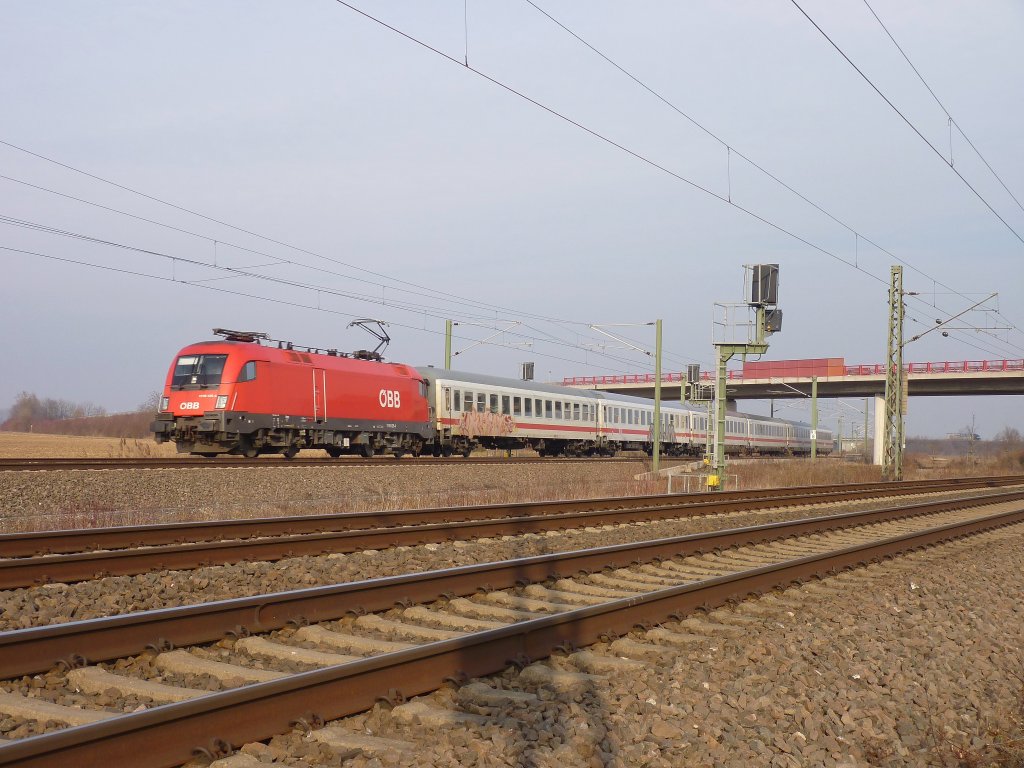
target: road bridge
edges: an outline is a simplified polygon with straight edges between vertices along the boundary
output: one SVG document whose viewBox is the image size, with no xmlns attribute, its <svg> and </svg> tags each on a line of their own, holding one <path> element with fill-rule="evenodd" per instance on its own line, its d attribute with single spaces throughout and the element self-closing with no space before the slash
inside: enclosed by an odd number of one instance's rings
<svg viewBox="0 0 1024 768">
<path fill-rule="evenodd" d="M 1006 395 L 1024 395 L 1024 359 L 975 361 L 907 363 L 908 396 Z M 794 365 L 787 375 L 777 376 L 765 375 L 765 369 L 729 370 L 727 378 L 727 396 L 729 400 L 752 399 L 784 399 L 810 396 L 812 373 L 799 371 Z M 866 365 L 841 366 L 841 374 L 833 365 L 828 375 L 817 375 L 818 396 L 832 398 L 855 398 L 884 396 L 886 367 L 882 364 Z M 625 375 L 568 377 L 563 380 L 563 385 L 654 398 L 654 374 L 623 374 Z M 679 400 L 687 376 L 683 373 L 668 373 L 662 375 L 662 397 L 666 400 Z M 713 371 L 700 371 L 700 383 L 713 389 L 715 376 Z"/>
</svg>

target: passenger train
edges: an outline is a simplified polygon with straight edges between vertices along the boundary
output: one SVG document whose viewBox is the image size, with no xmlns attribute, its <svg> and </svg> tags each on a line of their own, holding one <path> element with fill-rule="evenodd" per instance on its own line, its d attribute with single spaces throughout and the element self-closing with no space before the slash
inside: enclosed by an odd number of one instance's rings
<svg viewBox="0 0 1024 768">
<path fill-rule="evenodd" d="M 419 368 L 372 359 L 373 353 L 351 356 L 332 350 L 298 348 L 287 342 L 269 342 L 264 334 L 215 330 L 226 339 L 193 344 L 179 351 L 168 372 L 158 414 L 151 426 L 157 442 L 175 441 L 178 451 L 206 456 L 280 454 L 292 459 L 300 449 L 321 449 L 330 455 L 469 455 L 475 447 L 505 449 L 532 448 L 543 456 L 610 456 L 624 450 L 654 451 L 654 402 L 643 398 L 425 367 Z M 736 454 L 804 455 L 811 451 L 811 430 L 809 424 L 731 412 L 726 419 L 726 451 Z M 668 456 L 702 455 L 707 447 L 708 411 L 673 402 L 662 402 L 660 452 Z M 817 452 L 825 455 L 834 448 L 831 430 L 817 429 Z"/>
</svg>

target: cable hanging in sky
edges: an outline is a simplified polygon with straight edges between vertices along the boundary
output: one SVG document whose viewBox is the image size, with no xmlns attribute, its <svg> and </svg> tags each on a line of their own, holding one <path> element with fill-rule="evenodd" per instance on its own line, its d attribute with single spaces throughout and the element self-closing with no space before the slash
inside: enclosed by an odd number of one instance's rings
<svg viewBox="0 0 1024 768">
<path fill-rule="evenodd" d="M 388 30 L 468 71 L 588 134 L 685 184 L 738 210 L 783 234 L 861 273 L 882 285 L 888 285 L 888 280 L 873 273 L 834 252 L 807 239 L 746 207 L 735 202 L 722 195 L 593 129 L 474 67 L 410 34 L 355 6 L 345 0 L 334 0 L 340 5 Z M 819 208 L 824 213 L 852 231 L 849 227 Z M 538 11 L 541 9 L 531 2 Z M 866 242 L 870 242 L 868 238 L 863 238 Z"/>
<path fill-rule="evenodd" d="M 947 118 L 951 127 L 955 126 L 958 132 L 988 169 L 1020 209 L 1024 213 L 1024 206 L 974 144 L 948 110 L 903 49 L 867 0 L 863 0 L 865 5 L 918 78 L 928 91 Z M 950 165 L 954 164 L 951 149 Z"/>
<path fill-rule="evenodd" d="M 179 279 L 174 271 L 179 264 L 201 269 L 205 269 L 235 277 L 252 279 L 316 293 L 319 301 L 320 294 L 391 307 L 417 315 L 427 316 L 442 320 L 451 316 L 437 308 L 425 305 L 412 304 L 334 289 L 329 287 L 252 272 L 245 268 L 211 264 L 203 261 L 105 239 L 0 214 L 0 223 L 88 242 L 95 244 L 164 259 L 171 261 L 173 282 L 197 285 L 210 282 L 219 278 Z M 549 333 L 541 332 L 549 338 L 541 338 L 509 330 L 509 335 L 516 336 L 526 341 L 542 343 L 574 349 L 582 349 L 581 345 L 563 340 Z M 600 353 L 603 358 L 630 365 L 637 365 L 635 360 L 606 353 Z M 479 316 L 473 319 L 492 321 L 490 317 Z M 129 270 L 114 270 L 134 274 Z"/>
<path fill-rule="evenodd" d="M 790 0 L 800 12 L 848 63 L 858 74 L 939 158 L 944 162 L 969 189 L 1013 235 L 1024 246 L 1024 238 L 960 172 L 942 153 L 917 127 L 879 88 L 852 60 L 843 50 L 799 4 L 796 0 Z"/>
<path fill-rule="evenodd" d="M 855 236 L 855 254 L 859 252 L 859 241 L 863 241 L 916 273 L 968 301 L 968 295 L 929 274 L 885 248 L 809 198 L 734 146 L 620 64 L 532 0 L 523 0 L 529 5 L 584 46 L 686 120 L 720 145 L 726 150 L 729 187 L 729 192 L 726 202 L 732 204 L 731 185 L 731 158 L 733 153 L 770 179 Z M 853 267 L 859 268 L 859 254 L 855 256 Z"/>
</svg>

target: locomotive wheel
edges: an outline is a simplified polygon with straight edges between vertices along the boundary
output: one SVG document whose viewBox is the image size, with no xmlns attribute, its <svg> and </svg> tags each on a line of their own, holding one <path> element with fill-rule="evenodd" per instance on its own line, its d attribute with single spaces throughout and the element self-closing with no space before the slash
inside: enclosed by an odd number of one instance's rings
<svg viewBox="0 0 1024 768">
<path fill-rule="evenodd" d="M 250 445 L 246 445 L 242 447 L 241 452 L 242 456 L 248 459 L 253 459 L 258 457 L 259 453 L 258 449 L 254 446 Z"/>
<path fill-rule="evenodd" d="M 296 456 L 299 451 L 299 447 L 296 445 L 290 445 L 282 451 L 282 454 L 285 459 L 290 460 Z"/>
</svg>

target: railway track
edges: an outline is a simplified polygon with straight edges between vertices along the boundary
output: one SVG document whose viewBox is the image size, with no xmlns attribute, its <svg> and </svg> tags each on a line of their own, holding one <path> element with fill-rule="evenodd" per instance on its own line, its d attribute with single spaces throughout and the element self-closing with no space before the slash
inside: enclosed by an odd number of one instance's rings
<svg viewBox="0 0 1024 768">
<path fill-rule="evenodd" d="M 9 632 L 0 634 L 0 677 L 7 678 L 0 711 L 11 722 L 36 723 L 44 734 L 0 745 L 0 765 L 177 765 L 198 753 L 216 756 L 242 744 L 289 731 L 296 723 L 313 730 L 326 721 L 368 709 L 383 696 L 395 701 L 438 688 L 445 683 L 502 671 L 514 660 L 525 667 L 515 682 L 526 691 L 558 674 L 529 663 L 561 649 L 578 647 L 670 620 L 681 620 L 694 610 L 959 537 L 1024 522 L 1024 490 L 931 502 L 556 554 Z M 656 626 L 640 642 L 625 637 L 612 645 L 617 655 L 640 657 L 660 644 L 684 644 L 685 635 Z M 502 697 L 511 693 L 475 682 L 472 695 Z M 50 670 L 45 676 L 9 680 Z M 65 672 L 51 670 L 62 659 Z"/>
<path fill-rule="evenodd" d="M 578 500 L 272 518 L 21 533 L 0 535 L 0 590 L 43 583 L 80 581 L 105 576 L 132 575 L 156 570 L 185 569 L 255 560 L 271 561 L 291 557 L 339 553 L 467 539 L 514 535 L 592 526 L 651 521 L 799 505 L 858 501 L 912 494 L 929 494 L 1024 484 L 1024 477 L 995 478 L 963 478 L 950 481 L 918 481 L 709 493 Z"/>
<path fill-rule="evenodd" d="M 634 456 L 573 458 L 561 457 L 512 457 L 498 456 L 436 457 L 428 456 L 395 458 L 391 457 L 365 458 L 349 456 L 339 458 L 323 457 L 285 459 L 279 456 L 269 456 L 253 459 L 231 456 L 208 458 L 190 456 L 174 457 L 114 458 L 38 458 L 0 459 L 0 471 L 109 470 L 136 469 L 220 468 L 351 467 L 434 466 L 439 465 L 546 464 L 573 463 L 582 461 L 612 463 L 635 462 L 642 460 L 642 455 Z M 665 458 L 663 462 L 693 461 L 692 458 Z"/>
</svg>

